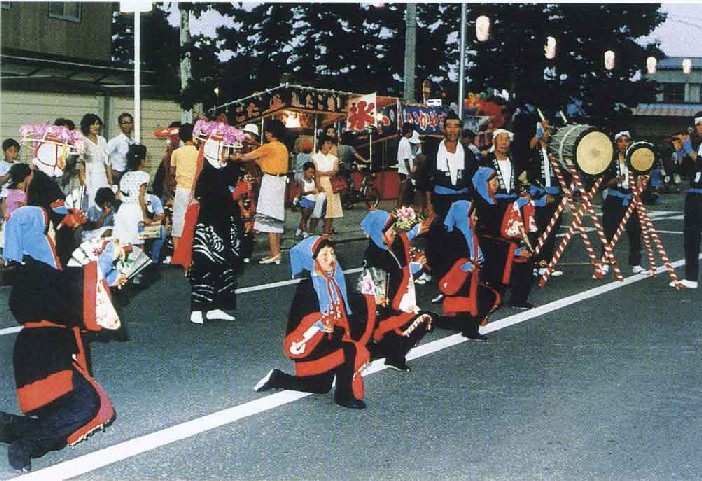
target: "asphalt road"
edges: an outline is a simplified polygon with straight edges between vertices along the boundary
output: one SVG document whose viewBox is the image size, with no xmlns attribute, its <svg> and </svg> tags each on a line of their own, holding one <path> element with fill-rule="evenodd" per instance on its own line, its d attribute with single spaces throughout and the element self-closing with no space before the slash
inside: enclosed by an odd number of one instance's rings
<svg viewBox="0 0 702 481">
<path fill-rule="evenodd" d="M 118 411 L 114 424 L 82 443 L 34 461 L 34 472 L 18 477 L 0 455 L 0 479 L 49 480 L 251 480 L 696 480 L 702 478 L 702 410 L 700 406 L 702 325 L 699 321 L 699 291 L 671 289 L 665 271 L 655 277 L 633 276 L 624 264 L 625 282 L 591 279 L 591 267 L 564 265 L 565 276 L 551 279 L 544 288 L 535 287 L 531 299 L 538 307 L 526 312 L 502 307 L 490 319 L 487 343 L 473 343 L 447 331 L 433 330 L 411 354 L 412 373 L 397 373 L 374 363 L 366 374 L 366 411 L 345 410 L 334 405 L 332 394 L 311 396 L 290 392 L 253 393 L 253 385 L 272 368 L 293 369 L 281 351 L 287 309 L 294 290 L 287 260 L 280 265 L 250 265 L 240 279 L 239 307 L 234 322 L 213 321 L 200 326 L 189 323 L 189 286 L 179 269 L 161 267 L 161 279 L 146 290 L 134 294 L 122 314 L 130 335 L 129 341 L 105 340 L 91 344 L 94 373 Z M 1 288 L 0 301 L 0 409 L 17 413 L 11 363 L 15 324 L 6 308 L 7 288 Z M 661 205 L 648 208 L 668 254 L 674 262 L 682 259 L 682 196 L 666 195 Z M 365 242 L 349 241 L 338 245 L 340 261 L 346 270 L 357 268 Z M 563 258 L 567 263 L 586 260 L 581 241 L 574 241 Z M 436 290 L 436 282 L 419 287 L 420 305 L 427 307 Z M 626 265 L 625 241 L 617 247 L 617 258 Z"/>
</svg>

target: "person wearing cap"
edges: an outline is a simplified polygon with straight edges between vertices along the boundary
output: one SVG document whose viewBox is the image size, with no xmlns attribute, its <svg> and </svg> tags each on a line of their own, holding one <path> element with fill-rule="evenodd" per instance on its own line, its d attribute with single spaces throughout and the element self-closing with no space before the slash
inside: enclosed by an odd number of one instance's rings
<svg viewBox="0 0 702 481">
<path fill-rule="evenodd" d="M 412 144 L 418 144 L 420 141 L 414 125 L 410 123 L 404 123 L 402 129 L 402 135 L 398 144 L 397 158 L 398 168 L 398 173 L 401 187 L 399 196 L 397 202 L 397 207 L 411 203 L 412 187 L 411 181 L 414 170 L 414 162 L 415 156 L 412 151 Z"/>
<path fill-rule="evenodd" d="M 425 150 L 426 158 L 427 198 L 426 212 L 433 220 L 428 235 L 425 252 L 434 277 L 441 278 L 451 266 L 451 260 L 444 248 L 445 238 L 447 234 L 444 224 L 444 219 L 450 208 L 452 203 L 458 200 L 467 200 L 471 198 L 473 188 L 470 180 L 478 166 L 474 154 L 460 143 L 461 127 L 461 121 L 454 111 L 449 111 L 443 121 L 444 139 L 436 144 L 430 143 Z M 442 298 L 441 294 L 432 300 L 439 303 Z"/>
<path fill-rule="evenodd" d="M 682 169 L 690 179 L 690 186 L 685 197 L 683 235 L 685 258 L 685 278 L 678 283 L 672 281 L 670 286 L 696 289 L 698 285 L 700 243 L 702 239 L 702 143 L 695 152 L 688 138 L 682 147 L 685 153 Z M 696 134 L 702 138 L 702 115 L 694 118 Z"/>
<path fill-rule="evenodd" d="M 361 369 L 370 361 L 370 355 L 366 347 L 375 326 L 375 301 L 373 295 L 363 295 L 347 288 L 343 272 L 337 260 L 333 243 L 325 236 L 310 236 L 293 247 L 290 252 L 292 276 L 305 275 L 298 284 L 290 307 L 284 343 L 284 354 L 295 363 L 295 375 L 288 374 L 278 369 L 273 369 L 256 384 L 254 391 L 260 392 L 272 389 L 287 389 L 319 394 L 330 392 L 336 378 L 334 400 L 337 405 L 351 409 L 364 409 L 364 383 Z"/>
<path fill-rule="evenodd" d="M 257 210 L 254 230 L 267 233 L 270 252 L 269 255 L 260 260 L 260 264 L 281 264 L 280 241 L 284 229 L 285 213 L 285 194 L 288 166 L 288 149 L 284 143 L 286 132 L 285 126 L 280 120 L 274 119 L 267 122 L 264 127 L 264 134 L 267 142 L 251 152 L 232 154 L 231 159 L 245 162 L 254 161 L 262 168 L 263 176 L 257 202 Z"/>
<path fill-rule="evenodd" d="M 631 134 L 627 131 L 621 131 L 614 135 L 615 150 L 613 161 L 603 175 L 602 185 L 605 189 L 604 200 L 602 204 L 602 225 L 607 243 L 611 242 L 618 227 L 621 222 L 630 203 L 633 199 L 632 184 L 637 181 L 635 172 L 628 167 L 626 159 L 626 152 L 631 142 Z M 638 215 L 634 214 L 629 217 L 625 228 L 629 244 L 628 263 L 634 274 L 650 274 L 649 270 L 644 269 L 641 265 L 641 228 Z M 595 272 L 594 278 L 603 278 L 609 271 L 609 262 L 603 262 Z M 605 250 L 603 245 L 601 257 L 604 258 Z"/>
<path fill-rule="evenodd" d="M 482 279 L 482 265 L 484 260 L 476 232 L 477 215 L 474 207 L 475 203 L 467 200 L 453 202 L 445 220 L 445 226 L 452 235 L 450 239 L 455 245 L 449 248 L 454 255 L 451 269 L 439 280 L 439 288 L 445 296 L 443 300 L 443 315 L 435 317 L 433 323 L 436 327 L 461 332 L 462 336 L 475 341 L 487 341 L 487 337 L 479 331 L 480 326 L 487 324 L 487 316 L 500 305 L 500 295 L 497 289 L 487 286 Z"/>
<path fill-rule="evenodd" d="M 528 300 L 533 280 L 533 249 L 529 237 L 536 229 L 533 203 L 528 197 L 519 195 L 517 169 L 510 156 L 510 149 L 513 133 L 505 129 L 496 129 L 493 133 L 493 147 L 483 160 L 482 165 L 473 180 L 476 194 L 474 198 L 478 219 L 476 228 L 481 248 L 485 256 L 483 273 L 486 284 L 497 289 L 511 288 L 510 298 L 507 302 L 512 308 L 529 309 L 534 306 Z"/>
</svg>

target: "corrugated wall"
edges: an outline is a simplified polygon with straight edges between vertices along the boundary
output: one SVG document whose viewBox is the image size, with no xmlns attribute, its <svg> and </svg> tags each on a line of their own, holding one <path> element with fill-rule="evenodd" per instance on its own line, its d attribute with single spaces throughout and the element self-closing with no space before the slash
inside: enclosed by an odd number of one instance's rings
<svg viewBox="0 0 702 481">
<path fill-rule="evenodd" d="M 79 127 L 81 118 L 87 113 L 94 113 L 100 116 L 105 124 L 102 135 L 109 139 L 119 133 L 117 118 L 123 111 L 133 114 L 133 99 L 125 97 L 107 97 L 95 95 L 57 94 L 11 91 L 3 91 L 0 97 L 0 139 L 11 137 L 21 142 L 19 128 L 21 124 L 52 123 L 58 117 L 69 118 Z M 173 121 L 180 120 L 180 108 L 177 102 L 157 99 L 142 99 L 141 114 L 141 141 L 147 148 L 147 165 L 153 177 L 165 150 L 165 141 L 153 138 L 153 132 L 158 129 L 167 126 Z M 21 152 L 21 159 L 26 162 L 31 161 L 31 150 L 24 147 Z"/>
</svg>

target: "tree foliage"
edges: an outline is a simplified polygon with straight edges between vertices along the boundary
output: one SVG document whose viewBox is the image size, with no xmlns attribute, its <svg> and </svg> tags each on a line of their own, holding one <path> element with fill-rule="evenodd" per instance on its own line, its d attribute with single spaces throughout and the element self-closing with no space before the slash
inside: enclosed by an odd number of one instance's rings
<svg viewBox="0 0 702 481">
<path fill-rule="evenodd" d="M 636 39 L 646 36 L 665 19 L 658 4 L 540 4 L 485 3 L 468 5 L 467 91 L 506 90 L 519 102 L 528 102 L 554 112 L 576 102 L 581 107 L 582 113 L 603 122 L 610 121 L 611 114 L 652 98 L 655 88 L 638 75 L 648 55 L 659 53 L 656 44 L 641 46 Z M 217 31 L 217 39 L 195 38 L 190 46 L 193 58 L 193 84 L 187 93 L 187 103 L 199 99 L 211 103 L 214 85 L 220 88 L 220 104 L 286 82 L 361 93 L 376 92 L 382 95 L 401 95 L 403 90 L 405 35 L 405 4 L 388 3 L 378 6 L 356 3 L 270 3 L 248 4 L 196 2 L 188 6 L 196 16 L 209 9 L 218 11 L 227 19 Z M 420 3 L 417 7 L 416 83 L 419 90 L 422 79 L 429 78 L 437 90 L 445 92 L 450 100 L 456 96 L 458 75 L 460 4 Z M 179 56 L 177 27 L 167 25 L 165 9 L 154 9 L 144 30 L 149 48 L 144 50 L 145 68 L 160 72 L 156 79 L 166 83 L 177 78 Z M 130 22 L 118 15 L 115 22 L 114 60 L 124 62 L 130 59 Z M 482 14 L 488 15 L 492 20 L 491 39 L 484 44 L 474 38 L 475 18 Z M 557 38 L 557 58 L 545 60 L 543 47 L 547 35 Z M 616 68 L 610 72 L 604 71 L 603 54 L 608 48 L 616 52 Z M 224 61 L 221 52 L 228 52 Z"/>
</svg>

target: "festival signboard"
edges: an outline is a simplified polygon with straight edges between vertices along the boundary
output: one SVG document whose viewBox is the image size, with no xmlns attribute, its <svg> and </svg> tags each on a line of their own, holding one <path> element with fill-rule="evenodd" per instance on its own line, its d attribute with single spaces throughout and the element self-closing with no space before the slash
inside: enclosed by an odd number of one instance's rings
<svg viewBox="0 0 702 481">
<path fill-rule="evenodd" d="M 245 98 L 234 101 L 218 107 L 218 109 L 226 108 L 232 124 L 240 126 L 249 123 L 258 121 L 263 117 L 269 117 L 279 111 L 287 109 L 311 113 L 344 115 L 348 97 L 356 94 L 292 85 L 282 85 L 275 88 L 260 92 Z"/>
<path fill-rule="evenodd" d="M 376 94 L 374 93 L 348 99 L 346 130 L 358 132 L 364 130 L 369 127 L 376 125 L 376 107 L 377 103 Z"/>
<path fill-rule="evenodd" d="M 417 132 L 421 135 L 442 135 L 443 120 L 446 115 L 446 110 L 442 107 L 433 107 L 421 105 L 404 105 L 402 108 L 402 117 L 401 115 L 402 124 L 407 123 L 413 123 L 416 127 Z"/>
</svg>

